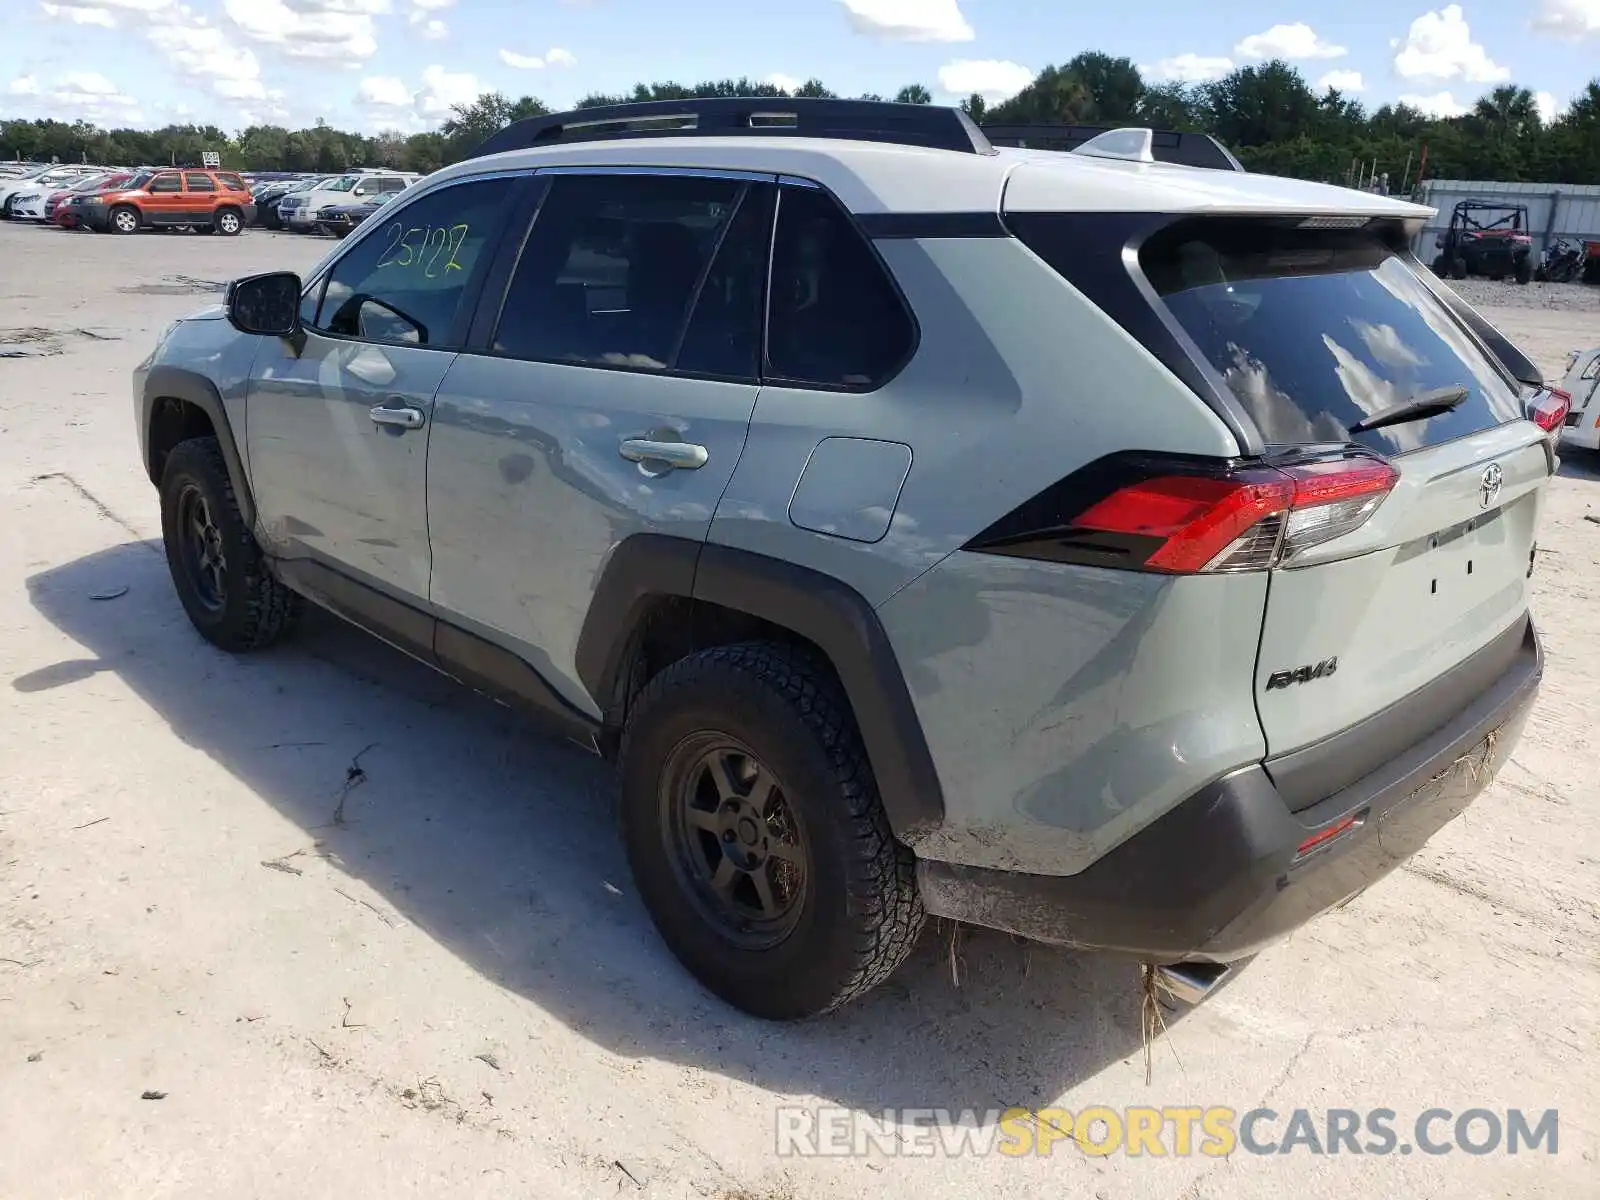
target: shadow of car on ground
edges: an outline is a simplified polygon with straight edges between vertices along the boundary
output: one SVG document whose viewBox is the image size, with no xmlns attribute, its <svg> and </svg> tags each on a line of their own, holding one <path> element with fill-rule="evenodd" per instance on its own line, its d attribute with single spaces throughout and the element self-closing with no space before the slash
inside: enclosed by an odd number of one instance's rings
<svg viewBox="0 0 1600 1200">
<path fill-rule="evenodd" d="M 313 610 L 294 638 L 263 654 L 234 659 L 203 642 L 181 614 L 158 541 L 126 543 L 33 575 L 26 583 L 35 608 L 94 655 L 55 663 L 9 682 L 24 696 L 71 685 L 101 671 L 114 671 L 188 744 L 205 753 L 314 838 L 337 868 L 368 883 L 399 913 L 486 977 L 525 997 L 608 1051 L 681 1063 L 774 1090 L 814 1095 L 870 1112 L 893 1106 L 985 1109 L 1044 1105 L 1109 1064 L 1141 1053 L 1138 969 L 1126 961 L 1070 953 L 964 928 L 951 955 L 951 927 L 930 926 L 912 960 L 886 984 L 847 1009 L 814 1021 L 778 1026 L 746 1017 L 704 992 L 667 953 L 634 894 L 615 825 L 611 771 L 596 757 L 537 736 L 523 720 L 331 616 Z M 356 755 L 366 778 L 354 791 L 342 787 Z M 90 598 L 122 585 L 129 591 L 110 604 Z M 343 825 L 332 820 L 345 791 Z"/>
</svg>

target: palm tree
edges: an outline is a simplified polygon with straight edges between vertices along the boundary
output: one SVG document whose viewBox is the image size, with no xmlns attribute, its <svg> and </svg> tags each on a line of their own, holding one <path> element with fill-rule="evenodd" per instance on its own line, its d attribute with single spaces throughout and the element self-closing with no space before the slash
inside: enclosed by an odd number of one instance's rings
<svg viewBox="0 0 1600 1200">
<path fill-rule="evenodd" d="M 1504 84 L 1478 100 L 1471 115 L 1473 121 L 1489 136 L 1504 139 L 1514 139 L 1537 133 L 1542 127 L 1535 98 L 1529 89 Z"/>
</svg>

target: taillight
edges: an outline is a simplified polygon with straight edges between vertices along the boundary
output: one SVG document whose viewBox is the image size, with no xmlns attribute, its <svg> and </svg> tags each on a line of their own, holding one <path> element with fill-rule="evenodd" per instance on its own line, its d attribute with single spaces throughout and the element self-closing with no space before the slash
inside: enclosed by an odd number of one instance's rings
<svg viewBox="0 0 1600 1200">
<path fill-rule="evenodd" d="M 1270 569 L 1308 548 L 1351 533 L 1369 519 L 1398 481 L 1398 473 L 1386 461 L 1365 454 L 1275 466 L 1252 464 L 1220 470 L 1191 461 L 1166 463 L 1140 458 L 1102 460 L 1084 471 L 1076 489 L 1072 478 L 1026 504 L 969 543 L 968 550 L 1177 574 Z"/>
<path fill-rule="evenodd" d="M 1568 392 L 1557 388 L 1545 388 L 1534 393 L 1527 405 L 1528 417 L 1548 433 L 1555 432 L 1561 428 L 1571 407 L 1571 397 Z"/>
</svg>

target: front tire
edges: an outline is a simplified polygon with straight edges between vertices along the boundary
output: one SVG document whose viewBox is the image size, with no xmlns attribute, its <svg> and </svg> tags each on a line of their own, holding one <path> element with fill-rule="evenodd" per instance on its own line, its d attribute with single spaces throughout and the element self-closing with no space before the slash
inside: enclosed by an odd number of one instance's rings
<svg viewBox="0 0 1600 1200">
<path fill-rule="evenodd" d="M 168 565 L 179 598 L 194 627 L 210 642 L 230 652 L 245 652 L 266 647 L 291 630 L 303 606 L 299 597 L 270 576 L 262 553 L 241 514 L 220 445 L 214 436 L 180 442 L 167 456 L 160 487 L 163 538 Z"/>
<path fill-rule="evenodd" d="M 633 706 L 620 751 L 623 831 L 633 876 L 653 922 L 673 953 L 711 992 L 752 1015 L 776 1021 L 823 1014 L 861 995 L 889 976 L 910 953 L 926 917 L 915 884 L 914 858 L 893 839 L 855 723 L 832 675 L 805 653 L 769 641 L 711 648 L 672 664 L 649 682 Z"/>
</svg>

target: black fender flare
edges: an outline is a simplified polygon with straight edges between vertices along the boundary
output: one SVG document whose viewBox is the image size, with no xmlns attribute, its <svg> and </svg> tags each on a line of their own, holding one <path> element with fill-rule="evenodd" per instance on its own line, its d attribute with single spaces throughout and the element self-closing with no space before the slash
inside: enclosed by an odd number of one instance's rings
<svg viewBox="0 0 1600 1200">
<path fill-rule="evenodd" d="M 246 528 L 254 528 L 256 511 L 248 476 L 221 396 L 210 379 L 193 371 L 168 365 L 159 365 L 151 368 L 145 379 L 140 402 L 139 431 L 141 451 L 146 471 L 152 482 L 159 485 L 160 481 L 151 447 L 152 424 L 158 400 L 176 399 L 192 405 L 204 413 L 215 431 Z"/>
<path fill-rule="evenodd" d="M 661 598 L 683 598 L 711 603 L 777 625 L 816 645 L 829 660 L 851 704 L 892 830 L 901 841 L 912 842 L 943 822 L 944 807 L 941 784 L 900 666 L 878 616 L 866 599 L 846 584 L 822 572 L 749 551 L 657 534 L 634 534 L 617 545 L 603 568 L 574 654 L 577 675 L 604 711 L 617 691 L 629 649 L 642 620 Z"/>
</svg>

